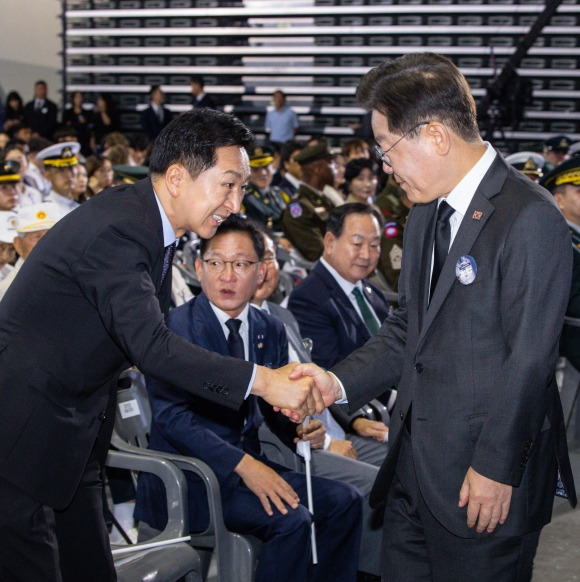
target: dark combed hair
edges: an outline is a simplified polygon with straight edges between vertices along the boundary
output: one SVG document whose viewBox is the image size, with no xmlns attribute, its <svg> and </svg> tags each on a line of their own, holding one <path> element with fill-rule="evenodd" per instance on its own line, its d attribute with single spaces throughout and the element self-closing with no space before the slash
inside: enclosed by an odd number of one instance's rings
<svg viewBox="0 0 580 582">
<path fill-rule="evenodd" d="M 261 231 L 256 226 L 252 221 L 240 215 L 236 214 L 228 217 L 219 227 L 215 236 L 221 236 L 230 232 L 239 233 L 246 233 L 251 238 L 254 249 L 260 261 L 264 258 L 265 246 Z M 199 256 L 203 259 L 212 239 L 204 239 L 200 239 Z"/>
<path fill-rule="evenodd" d="M 366 204 L 356 202 L 354 203 L 346 203 L 334 208 L 329 214 L 326 226 L 326 232 L 331 232 L 337 239 L 341 236 L 347 216 L 354 214 L 367 214 L 376 218 L 379 226 L 380 227 L 382 223 L 382 219 L 379 213 L 371 206 Z"/>
<path fill-rule="evenodd" d="M 304 145 L 297 141 L 293 140 L 290 140 L 283 143 L 280 149 L 280 156 L 281 154 L 280 163 L 281 168 L 285 162 L 288 162 L 292 154 L 297 151 L 304 149 Z"/>
<path fill-rule="evenodd" d="M 406 55 L 384 63 L 366 73 L 357 89 L 356 96 L 360 105 L 368 111 L 375 110 L 387 117 L 389 132 L 402 135 L 418 124 L 436 120 L 446 125 L 465 141 L 475 141 L 479 136 L 475 103 L 468 84 L 462 73 L 448 58 L 432 53 L 416 53 Z"/>
<path fill-rule="evenodd" d="M 194 109 L 176 117 L 164 128 L 156 139 L 149 162 L 151 176 L 159 176 L 164 174 L 172 164 L 181 164 L 186 168 L 193 180 L 217 163 L 216 149 L 229 146 L 238 146 L 251 149 L 254 139 L 252 133 L 241 121 L 232 115 L 206 108 L 201 109 Z"/>
</svg>

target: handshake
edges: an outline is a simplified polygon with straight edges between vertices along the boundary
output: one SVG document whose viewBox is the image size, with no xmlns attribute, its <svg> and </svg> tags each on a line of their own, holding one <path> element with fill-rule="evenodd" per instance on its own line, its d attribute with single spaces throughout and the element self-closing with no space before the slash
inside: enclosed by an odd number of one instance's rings
<svg viewBox="0 0 580 582">
<path fill-rule="evenodd" d="M 327 407 L 342 397 L 342 389 L 335 377 L 314 364 L 309 363 L 303 364 L 292 362 L 281 368 L 274 370 L 259 366 L 252 386 L 251 393 L 264 399 L 276 409 L 295 422 L 301 422 L 306 416 L 310 416 L 315 413 L 320 413 Z"/>
</svg>

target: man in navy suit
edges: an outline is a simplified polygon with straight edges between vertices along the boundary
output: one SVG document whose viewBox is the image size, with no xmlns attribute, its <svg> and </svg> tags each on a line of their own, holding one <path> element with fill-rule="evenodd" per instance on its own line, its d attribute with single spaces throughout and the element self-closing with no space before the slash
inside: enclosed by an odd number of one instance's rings
<svg viewBox="0 0 580 582">
<path fill-rule="evenodd" d="M 356 576 L 361 527 L 362 495 L 356 487 L 322 478 L 313 478 L 314 518 L 317 529 L 318 566 L 311 565 L 309 553 L 312 516 L 306 507 L 306 482 L 304 476 L 274 464 L 262 456 L 258 439 L 258 430 L 264 415 L 276 417 L 277 423 L 297 437 L 296 427 L 258 398 L 250 395 L 240 412 L 207 403 L 202 399 L 185 399 L 181 389 L 150 377 L 148 387 L 153 417 L 150 440 L 150 448 L 201 458 L 214 470 L 220 484 L 225 525 L 231 530 L 256 536 L 264 542 L 254 580 L 264 582 L 274 580 L 353 581 Z M 247 359 L 268 367 L 278 367 L 288 362 L 288 344 L 283 324 L 265 313 L 250 306 L 249 302 L 266 269 L 262 235 L 247 219 L 232 215 L 220 228 L 220 232 L 209 240 L 202 239 L 196 270 L 202 287 L 202 294 L 169 313 L 167 324 L 170 329 L 187 340 L 211 351 Z M 139 485 L 136 517 L 155 528 L 162 528 L 166 518 L 162 491 L 158 491 L 159 483 L 145 475 Z M 188 490 L 190 509 L 190 531 L 201 531 L 207 526 L 208 516 L 205 487 L 198 477 L 188 475 Z"/>
<path fill-rule="evenodd" d="M 379 214 L 368 205 L 360 203 L 348 203 L 333 209 L 330 213 L 327 222 L 323 255 L 307 278 L 294 289 L 289 298 L 288 307 L 299 323 L 301 335 L 312 340 L 312 362 L 326 369 L 341 361 L 372 337 L 388 314 L 389 306 L 381 291 L 366 278 L 376 267 L 379 259 L 381 230 Z M 372 438 L 382 442 L 388 429 L 384 424 L 364 417 L 357 412 L 352 415 L 341 414 L 339 409 L 333 408 L 333 413 L 344 429 L 359 436 Z M 355 439 L 360 447 L 369 446 L 365 439 Z M 380 465 L 384 457 L 384 451 L 374 461 Z M 390 394 L 387 390 L 383 399 L 386 405 Z"/>
<path fill-rule="evenodd" d="M 163 106 L 165 99 L 165 94 L 159 85 L 153 85 L 150 90 L 150 105 L 141 112 L 141 127 L 146 136 L 152 141 L 156 138 L 164 127 L 169 124 L 173 116 L 170 110 Z"/>
</svg>

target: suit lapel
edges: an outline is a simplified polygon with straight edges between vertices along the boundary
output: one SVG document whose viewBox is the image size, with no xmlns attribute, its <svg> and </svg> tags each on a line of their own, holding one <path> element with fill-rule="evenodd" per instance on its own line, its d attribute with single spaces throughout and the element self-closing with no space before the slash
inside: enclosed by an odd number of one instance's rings
<svg viewBox="0 0 580 582">
<path fill-rule="evenodd" d="M 220 323 L 212 309 L 206 296 L 202 293 L 194 299 L 193 310 L 193 335 L 198 338 L 198 342 L 200 346 L 211 351 L 224 355 L 229 355 L 229 351 L 225 334 Z"/>
<path fill-rule="evenodd" d="M 492 165 L 476 191 L 463 219 L 444 264 L 436 287 L 425 315 L 419 338 L 419 346 L 423 340 L 426 333 L 444 302 L 456 278 L 455 269 L 457 262 L 461 256 L 468 254 L 479 235 L 495 209 L 494 205 L 490 202 L 490 198 L 499 193 L 507 175 L 507 168 L 504 161 L 496 159 Z"/>
<path fill-rule="evenodd" d="M 350 300 L 338 284 L 334 278 L 322 263 L 318 263 L 315 268 L 318 274 L 321 278 L 329 291 L 328 296 L 338 304 L 339 314 L 348 316 L 357 328 L 357 332 L 363 338 L 365 342 L 370 338 L 370 334 L 364 323 L 359 316 Z"/>
<path fill-rule="evenodd" d="M 263 366 L 264 360 L 264 350 L 266 334 L 266 327 L 263 321 L 257 316 L 256 309 L 250 306 L 248 315 L 249 331 L 249 360 Z"/>
</svg>

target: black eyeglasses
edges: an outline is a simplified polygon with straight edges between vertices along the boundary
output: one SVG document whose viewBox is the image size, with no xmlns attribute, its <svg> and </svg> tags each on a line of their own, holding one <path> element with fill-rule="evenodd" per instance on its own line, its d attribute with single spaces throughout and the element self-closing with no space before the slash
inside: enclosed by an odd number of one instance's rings
<svg viewBox="0 0 580 582">
<path fill-rule="evenodd" d="M 383 164 L 386 164 L 389 168 L 393 168 L 387 154 L 393 149 L 394 149 L 396 145 L 419 127 L 430 123 L 430 121 L 425 121 L 419 123 L 414 126 L 407 132 L 398 140 L 386 151 L 382 150 L 379 145 L 375 145 L 374 149 L 377 155 Z"/>
<path fill-rule="evenodd" d="M 230 261 L 226 261 L 219 259 L 206 259 L 202 260 L 206 265 L 209 271 L 213 273 L 220 273 L 224 271 L 226 267 L 226 264 L 231 264 L 234 272 L 239 275 L 243 275 L 247 274 L 252 266 L 260 262 L 261 261 L 236 260 Z"/>
</svg>

